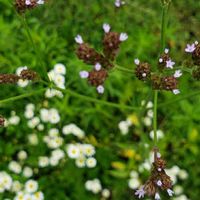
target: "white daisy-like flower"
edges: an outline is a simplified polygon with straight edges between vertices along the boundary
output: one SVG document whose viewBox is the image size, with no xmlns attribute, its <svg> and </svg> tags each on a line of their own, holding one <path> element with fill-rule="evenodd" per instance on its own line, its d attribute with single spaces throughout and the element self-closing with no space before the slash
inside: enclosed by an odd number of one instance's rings
<svg viewBox="0 0 200 200">
<path fill-rule="evenodd" d="M 75 162 L 75 163 L 78 168 L 82 168 L 86 166 L 86 162 L 85 164 L 86 158 L 84 156 L 80 156 L 82 157 L 77 158 Z"/>
<path fill-rule="evenodd" d="M 30 179 L 32 180 L 28 180 L 25 184 L 25 191 L 29 193 L 33 193 L 37 191 L 38 189 L 38 183 L 34 180 Z"/>
<path fill-rule="evenodd" d="M 82 37 L 79 35 L 78 34 L 75 38 L 76 43 L 81 44 L 83 44 L 84 43 Z"/>
<path fill-rule="evenodd" d="M 37 4 L 41 5 L 45 3 L 44 0 L 38 0 L 37 3 Z"/>
<path fill-rule="evenodd" d="M 103 25 L 103 29 L 105 33 L 111 32 L 110 31 L 111 28 L 109 24 L 105 23 Z"/>
<path fill-rule="evenodd" d="M 92 156 L 95 154 L 95 150 L 94 146 L 93 146 L 90 144 L 84 144 L 83 147 L 83 151 L 84 155 L 89 156 L 87 157 Z"/>
<path fill-rule="evenodd" d="M 46 156 L 41 156 L 40 158 L 39 156 L 38 166 L 44 168 L 42 167 L 47 167 L 49 164 L 49 158 Z"/>
<path fill-rule="evenodd" d="M 17 174 L 21 173 L 22 169 L 21 165 L 19 163 L 15 161 L 11 161 L 8 166 L 9 170 Z"/>
<path fill-rule="evenodd" d="M 68 145 L 67 149 L 67 153 L 70 158 L 74 159 L 79 158 L 80 154 L 80 151 L 77 145 L 71 144 L 69 145 Z"/>
<path fill-rule="evenodd" d="M 54 67 L 54 72 L 57 74 L 65 75 L 66 73 L 66 69 L 65 65 L 61 63 L 57 63 Z"/>
<path fill-rule="evenodd" d="M 25 167 L 23 170 L 23 176 L 27 177 L 25 178 L 31 178 L 29 177 L 33 176 L 33 170 L 29 167 Z"/>
<path fill-rule="evenodd" d="M 86 162 L 86 166 L 89 168 L 94 168 L 96 166 L 97 162 L 95 158 L 91 157 L 87 159 Z"/>
</svg>

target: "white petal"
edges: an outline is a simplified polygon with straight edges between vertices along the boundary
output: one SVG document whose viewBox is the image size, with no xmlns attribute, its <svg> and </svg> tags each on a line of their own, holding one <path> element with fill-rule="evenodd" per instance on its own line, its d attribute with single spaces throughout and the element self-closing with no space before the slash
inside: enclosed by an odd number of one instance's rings
<svg viewBox="0 0 200 200">
<path fill-rule="evenodd" d="M 81 36 L 79 35 L 78 34 L 75 38 L 76 43 L 81 44 L 83 44 L 83 40 Z"/>
<path fill-rule="evenodd" d="M 135 64 L 138 65 L 140 64 L 140 61 L 137 57 L 134 61 Z"/>
<path fill-rule="evenodd" d="M 109 24 L 104 23 L 103 26 L 104 32 L 107 33 L 109 32 L 111 28 Z"/>
<path fill-rule="evenodd" d="M 128 39 L 128 35 L 125 33 L 121 33 L 120 36 L 119 40 L 122 41 L 124 41 Z"/>
</svg>

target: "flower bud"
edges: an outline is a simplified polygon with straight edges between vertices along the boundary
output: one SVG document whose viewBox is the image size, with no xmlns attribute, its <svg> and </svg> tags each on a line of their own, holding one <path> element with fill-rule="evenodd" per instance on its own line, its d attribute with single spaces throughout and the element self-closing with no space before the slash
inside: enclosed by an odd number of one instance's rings
<svg viewBox="0 0 200 200">
<path fill-rule="evenodd" d="M 174 91 L 172 90 L 177 89 L 178 81 L 174 76 L 166 76 L 168 77 L 163 77 L 161 81 L 162 83 L 162 89 L 167 90 Z"/>
</svg>

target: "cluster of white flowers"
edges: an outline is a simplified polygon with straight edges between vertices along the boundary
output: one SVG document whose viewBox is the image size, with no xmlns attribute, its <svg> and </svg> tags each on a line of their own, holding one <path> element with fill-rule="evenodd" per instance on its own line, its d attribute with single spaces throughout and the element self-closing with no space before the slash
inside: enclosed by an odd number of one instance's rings
<svg viewBox="0 0 200 200">
<path fill-rule="evenodd" d="M 153 107 L 153 103 L 150 101 L 147 102 L 147 103 L 143 100 L 141 103 L 142 106 L 146 106 L 147 111 L 146 115 L 143 119 L 143 122 L 145 126 L 150 127 L 152 125 L 153 117 L 153 109 L 152 111 Z"/>
<path fill-rule="evenodd" d="M 171 168 L 169 169 L 166 169 L 166 173 L 169 174 L 174 184 L 177 183 L 177 179 L 180 178 L 178 179 L 184 180 L 188 178 L 188 174 L 186 170 L 181 169 L 177 166 L 176 165 Z"/>
<path fill-rule="evenodd" d="M 15 195 L 14 200 L 43 200 L 44 198 L 44 194 L 40 191 L 38 191 L 38 182 L 34 180 L 30 179 L 32 180 L 28 180 L 25 184 L 23 190 L 17 192 L 16 197 Z"/>
<path fill-rule="evenodd" d="M 46 123 L 48 122 L 52 124 L 56 124 L 60 122 L 60 115 L 57 109 L 53 108 L 49 109 L 43 108 L 40 110 L 40 117 L 42 121 Z"/>
<path fill-rule="evenodd" d="M 103 198 L 104 199 L 108 199 L 110 196 L 111 195 L 110 190 L 106 189 L 108 188 L 103 189 L 101 184 L 100 180 L 96 178 L 96 179 L 86 181 L 85 186 L 86 190 L 87 190 L 95 194 L 97 194 L 101 193 L 101 195 Z"/>
<path fill-rule="evenodd" d="M 44 136 L 43 140 L 47 145 L 49 148 L 54 149 L 55 149 L 63 145 L 63 141 L 64 141 L 62 137 L 60 136 L 59 135 L 59 130 L 55 128 L 53 128 L 49 130 L 48 135 Z"/>
<path fill-rule="evenodd" d="M 28 85 L 30 81 L 28 80 L 23 79 L 19 79 L 18 82 L 18 86 L 23 88 L 27 86 L 28 86 Z M 18 67 L 16 71 L 16 73 L 19 77 L 21 73 L 24 69 L 25 70 L 29 68 L 26 66 L 21 66 L 23 67 Z"/>
<path fill-rule="evenodd" d="M 17 114 L 16 116 L 16 112 L 14 110 L 13 112 L 12 110 L 11 115 L 8 119 L 7 121 L 6 119 L 5 126 L 11 125 L 15 125 L 15 126 L 19 124 L 20 122 L 20 118 Z"/>
<path fill-rule="evenodd" d="M 49 78 L 58 88 L 65 89 L 65 80 L 66 68 L 63 64 L 59 63 L 54 66 L 53 70 L 49 71 L 48 74 Z M 57 96 L 61 98 L 63 97 L 62 91 L 61 93 L 59 90 L 53 89 L 48 89 L 45 94 L 45 97 L 48 98 L 53 98 L 51 97 Z"/>
<path fill-rule="evenodd" d="M 122 135 L 127 135 L 129 131 L 129 127 L 133 125 L 132 124 L 130 120 L 128 119 L 124 120 L 126 121 L 120 121 L 118 125 L 118 129 L 119 128 Z"/>
<path fill-rule="evenodd" d="M 84 167 L 93 168 L 96 166 L 97 162 L 95 158 L 92 156 L 94 156 L 96 152 L 94 146 L 93 146 L 90 144 L 82 144 L 76 143 L 78 144 L 70 144 L 66 146 L 66 149 L 68 157 L 76 160 L 75 162 L 77 167 L 82 168 Z"/>
<path fill-rule="evenodd" d="M 11 189 L 13 180 L 12 179 L 10 175 L 3 171 L 1 171 L 0 174 L 0 193 L 4 193 L 2 192 L 9 191 Z"/>
<path fill-rule="evenodd" d="M 73 135 L 79 138 L 80 139 L 84 138 L 85 136 L 85 135 L 84 131 L 80 129 L 77 125 L 73 124 L 67 124 L 69 125 L 65 125 L 62 130 L 63 134 L 66 135 L 72 134 Z"/>
<path fill-rule="evenodd" d="M 140 180 L 139 179 L 139 175 L 137 171 L 132 170 L 130 173 L 130 179 L 128 180 L 128 184 L 129 188 L 133 189 L 137 189 L 141 184 Z"/>
</svg>

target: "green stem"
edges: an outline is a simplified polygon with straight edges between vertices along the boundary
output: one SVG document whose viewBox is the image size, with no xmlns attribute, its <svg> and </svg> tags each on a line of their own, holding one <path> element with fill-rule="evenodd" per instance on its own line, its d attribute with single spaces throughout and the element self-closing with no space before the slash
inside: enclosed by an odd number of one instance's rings
<svg viewBox="0 0 200 200">
<path fill-rule="evenodd" d="M 45 80 L 49 81 L 49 79 L 47 75 L 47 70 L 42 61 L 41 54 L 40 50 L 37 47 L 34 41 L 28 26 L 25 15 L 21 16 L 19 16 L 22 21 L 22 22 L 27 33 L 28 38 L 30 41 L 35 53 L 37 57 L 37 61 L 41 68 L 43 72 Z"/>
<path fill-rule="evenodd" d="M 18 100 L 28 97 L 38 94 L 39 94 L 46 90 L 46 88 L 41 88 L 43 89 L 37 90 L 33 92 L 28 93 L 16 96 L 1 100 L 0 101 L 0 105 L 6 103 L 7 103 Z"/>
<path fill-rule="evenodd" d="M 158 139 L 157 136 L 157 113 L 158 99 L 158 92 L 156 89 L 154 92 L 154 105 L 153 110 L 154 108 L 153 113 L 153 123 L 154 137 L 154 145 L 156 148 Z"/>
</svg>

